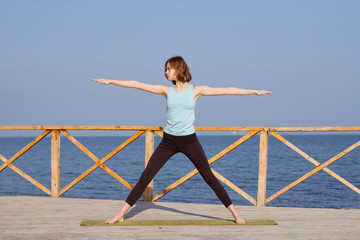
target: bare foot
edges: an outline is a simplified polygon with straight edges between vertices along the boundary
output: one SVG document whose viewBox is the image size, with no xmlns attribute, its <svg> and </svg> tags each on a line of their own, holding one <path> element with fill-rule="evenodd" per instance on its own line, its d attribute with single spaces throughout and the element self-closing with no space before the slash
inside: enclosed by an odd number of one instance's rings
<svg viewBox="0 0 360 240">
<path fill-rule="evenodd" d="M 126 201 L 118 213 L 111 219 L 106 220 L 105 223 L 108 224 L 112 224 L 117 222 L 121 222 L 125 219 L 124 218 L 125 215 L 131 207 Z"/>
<path fill-rule="evenodd" d="M 121 217 L 117 215 L 116 215 L 111 219 L 109 219 L 104 222 L 104 223 L 108 224 L 112 224 L 118 222 L 123 222 L 123 217 Z"/>
<path fill-rule="evenodd" d="M 241 218 L 239 214 L 236 210 L 233 204 L 232 203 L 229 207 L 228 205 L 228 208 L 231 213 L 235 219 L 236 224 L 245 224 L 245 220 L 242 218 Z"/>
<path fill-rule="evenodd" d="M 239 216 L 236 216 L 235 219 L 236 224 L 246 224 L 245 220 Z"/>
</svg>

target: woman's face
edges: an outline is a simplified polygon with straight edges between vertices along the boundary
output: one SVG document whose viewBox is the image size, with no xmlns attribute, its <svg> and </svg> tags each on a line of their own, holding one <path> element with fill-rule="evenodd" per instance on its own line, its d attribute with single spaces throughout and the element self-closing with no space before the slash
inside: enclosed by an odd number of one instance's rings
<svg viewBox="0 0 360 240">
<path fill-rule="evenodd" d="M 171 81 L 176 80 L 176 69 L 171 67 L 169 64 L 169 62 L 166 66 L 166 69 L 165 74 L 168 80 Z"/>
</svg>

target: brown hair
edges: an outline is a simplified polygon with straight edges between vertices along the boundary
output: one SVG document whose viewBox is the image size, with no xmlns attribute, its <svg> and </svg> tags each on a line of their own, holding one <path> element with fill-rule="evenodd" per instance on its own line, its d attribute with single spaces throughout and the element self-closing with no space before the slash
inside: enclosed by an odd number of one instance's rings
<svg viewBox="0 0 360 240">
<path fill-rule="evenodd" d="M 180 56 L 176 56 L 167 60 L 165 64 L 165 72 L 168 62 L 171 67 L 176 69 L 177 79 L 178 81 L 183 82 L 190 82 L 192 78 L 190 73 L 189 68 L 184 59 Z M 174 82 L 176 81 L 173 81 L 174 85 L 175 84 Z"/>
</svg>

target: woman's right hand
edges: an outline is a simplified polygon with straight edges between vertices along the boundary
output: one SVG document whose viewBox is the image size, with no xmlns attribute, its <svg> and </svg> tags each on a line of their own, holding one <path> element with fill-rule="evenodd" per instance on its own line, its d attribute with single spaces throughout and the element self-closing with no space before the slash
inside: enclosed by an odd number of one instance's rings
<svg viewBox="0 0 360 240">
<path fill-rule="evenodd" d="M 90 79 L 93 81 L 105 84 L 107 85 L 111 83 L 111 80 L 101 79 Z"/>
</svg>

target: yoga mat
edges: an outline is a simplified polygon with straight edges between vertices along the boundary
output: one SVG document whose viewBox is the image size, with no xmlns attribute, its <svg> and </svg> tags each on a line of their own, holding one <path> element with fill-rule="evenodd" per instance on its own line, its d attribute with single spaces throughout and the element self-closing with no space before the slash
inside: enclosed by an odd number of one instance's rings
<svg viewBox="0 0 360 240">
<path fill-rule="evenodd" d="M 105 224 L 103 219 L 99 220 L 100 219 L 83 219 L 80 224 L 80 226 L 173 226 L 196 225 L 238 225 L 232 220 L 210 220 L 206 219 L 202 220 L 166 220 L 144 219 L 127 219 L 122 222 L 118 222 L 113 224 Z M 246 221 L 246 225 L 277 225 L 276 221 L 269 219 L 250 219 Z"/>
</svg>

